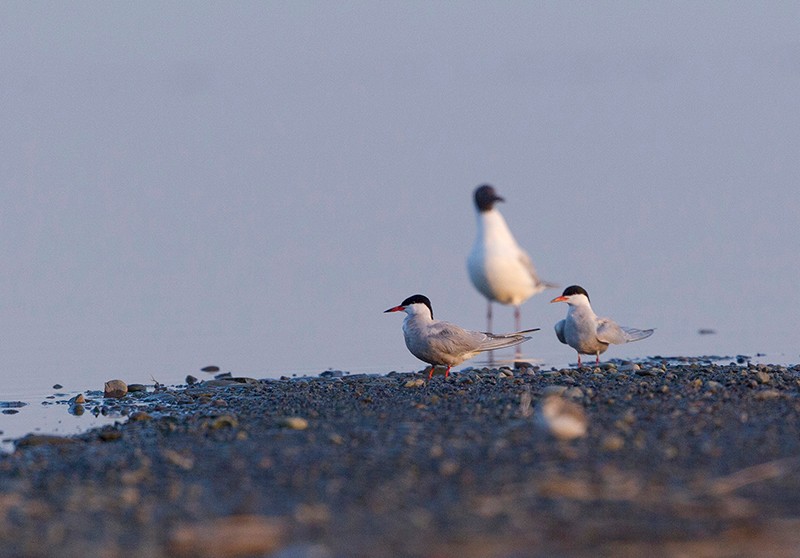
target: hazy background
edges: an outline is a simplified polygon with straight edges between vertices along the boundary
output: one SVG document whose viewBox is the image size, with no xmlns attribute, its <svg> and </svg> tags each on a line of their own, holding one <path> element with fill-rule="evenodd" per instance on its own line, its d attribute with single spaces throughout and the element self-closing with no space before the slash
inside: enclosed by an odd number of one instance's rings
<svg viewBox="0 0 800 558">
<path fill-rule="evenodd" d="M 316 373 L 329 367 L 359 372 L 421 369 L 402 343 L 401 316 L 381 313 L 417 291 L 430 296 L 437 316 L 477 330 L 485 326 L 485 302 L 468 281 L 464 262 L 475 235 L 472 190 L 488 181 L 509 201 L 500 208 L 544 278 L 565 285 L 580 283 L 590 292 L 596 311 L 630 326 L 659 328 L 653 338 L 606 352 L 606 358 L 674 354 L 728 354 L 765 352 L 771 361 L 800 361 L 798 276 L 800 268 L 800 6 L 795 2 L 485 2 L 23 2 L 0 3 L 0 336 L 2 397 L 61 384 L 70 389 L 101 388 L 103 379 L 176 383 L 208 363 L 249 376 Z M 523 308 L 524 326 L 544 328 L 524 350 L 548 366 L 574 362 L 575 354 L 551 333 L 567 307 L 546 304 L 558 291 L 533 297 Z M 512 309 L 500 306 L 495 314 L 498 331 L 512 328 Z M 714 328 L 717 335 L 699 336 L 698 328 Z"/>
</svg>

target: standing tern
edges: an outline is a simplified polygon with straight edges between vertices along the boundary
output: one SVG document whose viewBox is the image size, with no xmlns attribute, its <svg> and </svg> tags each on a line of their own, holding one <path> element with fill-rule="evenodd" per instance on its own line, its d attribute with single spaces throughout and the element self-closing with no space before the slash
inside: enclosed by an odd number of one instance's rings
<svg viewBox="0 0 800 558">
<path fill-rule="evenodd" d="M 622 344 L 640 340 L 648 337 L 653 334 L 654 329 L 643 330 L 621 326 L 608 318 L 599 318 L 592 309 L 587 291 L 578 285 L 574 285 L 566 288 L 561 296 L 554 298 L 551 302 L 566 302 L 569 306 L 566 318 L 555 324 L 555 330 L 558 340 L 572 347 L 578 352 L 578 366 L 581 367 L 581 354 L 596 354 L 596 363 L 599 364 L 599 355 L 607 350 L 609 344 Z"/>
<path fill-rule="evenodd" d="M 449 376 L 450 368 L 485 351 L 514 346 L 532 338 L 524 335 L 539 330 L 539 328 L 525 330 L 507 334 L 493 334 L 467 330 L 446 321 L 434 320 L 430 300 L 425 296 L 418 294 L 405 299 L 400 305 L 387 309 L 385 313 L 403 311 L 407 314 L 403 323 L 403 330 L 406 346 L 415 357 L 434 366 L 439 365 L 447 365 L 445 377 Z M 433 367 L 429 374 L 429 380 L 433 373 Z"/>
<path fill-rule="evenodd" d="M 496 202 L 505 201 L 491 185 L 481 185 L 474 191 L 474 201 L 477 213 L 477 236 L 467 260 L 467 265 L 470 278 L 475 288 L 487 298 L 487 329 L 492 332 L 492 301 L 514 306 L 515 329 L 519 330 L 521 320 L 520 305 L 530 297 L 548 288 L 557 288 L 557 285 L 539 279 L 529 256 L 517 243 L 501 213 L 494 207 Z M 516 355 L 520 356 L 519 346 Z"/>
</svg>

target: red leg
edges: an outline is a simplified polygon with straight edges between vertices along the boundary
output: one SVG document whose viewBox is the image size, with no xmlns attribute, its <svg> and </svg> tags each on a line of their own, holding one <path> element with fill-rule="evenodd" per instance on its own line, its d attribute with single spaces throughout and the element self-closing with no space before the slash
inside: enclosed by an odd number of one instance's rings
<svg viewBox="0 0 800 558">
<path fill-rule="evenodd" d="M 515 306 L 514 314 L 515 320 L 515 331 L 521 331 L 521 312 L 519 306 Z M 515 349 L 515 360 L 521 360 L 522 354 L 521 345 L 517 345 Z"/>
<path fill-rule="evenodd" d="M 445 378 L 449 377 L 449 374 L 451 366 L 449 365 L 448 364 L 445 374 Z"/>
<path fill-rule="evenodd" d="M 577 363 L 579 369 L 582 365 L 581 360 L 581 356 L 578 352 Z"/>
<path fill-rule="evenodd" d="M 431 369 L 429 373 L 428 379 L 430 380 L 432 378 L 434 370 L 435 370 L 435 366 L 433 365 L 431 365 Z"/>
<path fill-rule="evenodd" d="M 599 351 L 596 355 L 596 363 L 598 366 L 600 362 L 599 361 L 599 353 L 600 355 Z"/>
</svg>

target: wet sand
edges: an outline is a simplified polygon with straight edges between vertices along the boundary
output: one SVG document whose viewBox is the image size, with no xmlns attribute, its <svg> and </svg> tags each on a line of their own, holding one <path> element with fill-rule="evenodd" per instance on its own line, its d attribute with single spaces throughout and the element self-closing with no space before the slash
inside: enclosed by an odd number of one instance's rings
<svg viewBox="0 0 800 558">
<path fill-rule="evenodd" d="M 19 440 L 16 451 L 0 458 L 0 556 L 84 556 L 125 557 L 206 556 L 347 557 L 354 556 L 505 557 L 552 556 L 796 556 L 800 543 L 800 366 L 668 364 L 655 360 L 642 364 L 556 370 L 520 369 L 472 369 L 428 381 L 425 374 L 354 376 L 325 373 L 321 377 L 277 380 L 218 380 L 190 386 L 129 394 L 119 401 L 88 397 L 86 411 L 125 412 L 130 420 L 69 438 L 34 436 Z M 556 402 L 565 416 L 543 416 L 544 401 Z"/>
</svg>

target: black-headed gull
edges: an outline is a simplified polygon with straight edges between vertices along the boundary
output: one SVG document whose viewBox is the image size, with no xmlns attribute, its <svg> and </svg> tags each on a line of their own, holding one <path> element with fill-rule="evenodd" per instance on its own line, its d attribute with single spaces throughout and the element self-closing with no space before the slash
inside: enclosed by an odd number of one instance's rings
<svg viewBox="0 0 800 558">
<path fill-rule="evenodd" d="M 481 185 L 474 191 L 474 201 L 477 213 L 477 236 L 467 260 L 467 266 L 470 278 L 476 289 L 485 296 L 488 302 L 487 311 L 487 330 L 492 331 L 492 301 L 514 306 L 515 328 L 520 329 L 521 316 L 520 305 L 532 296 L 548 288 L 557 288 L 555 284 L 544 281 L 539 278 L 529 256 L 517 243 L 501 213 L 494 207 L 496 202 L 505 201 L 491 185 Z"/>
</svg>

